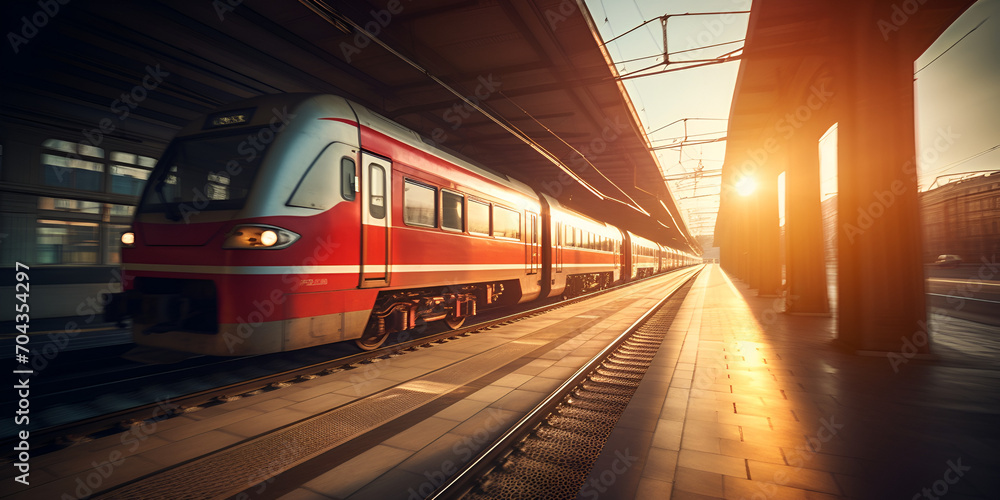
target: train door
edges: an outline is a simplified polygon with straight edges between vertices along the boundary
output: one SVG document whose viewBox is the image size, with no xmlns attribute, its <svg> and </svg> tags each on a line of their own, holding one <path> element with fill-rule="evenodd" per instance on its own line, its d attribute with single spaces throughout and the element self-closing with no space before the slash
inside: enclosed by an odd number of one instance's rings
<svg viewBox="0 0 1000 500">
<path fill-rule="evenodd" d="M 526 212 L 526 230 L 529 234 L 526 239 L 526 253 L 527 274 L 537 274 L 540 264 L 538 216 L 536 213 Z"/>
<path fill-rule="evenodd" d="M 564 231 L 564 226 L 562 222 L 556 222 L 554 234 L 555 246 L 553 252 L 556 265 L 554 270 L 559 273 L 563 272 L 563 249 L 565 236 Z"/>
<path fill-rule="evenodd" d="M 363 151 L 361 164 L 362 228 L 362 246 L 360 287 L 365 288 L 381 287 L 389 284 L 390 275 L 391 181 L 391 161 Z"/>
</svg>

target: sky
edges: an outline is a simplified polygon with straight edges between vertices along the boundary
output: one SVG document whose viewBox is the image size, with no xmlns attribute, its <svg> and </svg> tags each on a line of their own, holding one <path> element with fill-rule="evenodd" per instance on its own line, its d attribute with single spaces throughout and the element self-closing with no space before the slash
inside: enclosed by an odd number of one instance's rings
<svg viewBox="0 0 1000 500">
<path fill-rule="evenodd" d="M 670 145 L 681 140 L 687 129 L 690 139 L 711 139 L 725 136 L 726 125 L 739 66 L 737 61 L 626 80 L 625 85 L 638 111 L 640 119 L 654 147 Z M 587 0 L 587 4 L 604 40 L 618 36 L 650 19 L 654 21 L 607 44 L 609 52 L 616 62 L 628 61 L 617 65 L 622 76 L 662 62 L 663 40 L 662 27 L 658 17 L 663 15 L 702 12 L 728 12 L 749 10 L 750 0 L 657 1 L 649 0 Z M 748 14 L 738 14 L 729 16 L 673 16 L 667 23 L 667 49 L 672 53 L 709 45 L 738 42 L 717 47 L 672 55 L 671 61 L 713 58 L 740 47 L 746 33 Z M 697 179 L 692 178 L 669 183 L 694 234 L 711 233 L 718 207 L 720 176 Z M 700 165 L 706 174 L 721 168 L 725 152 L 724 141 L 701 145 L 658 150 L 656 154 L 667 176 L 677 176 L 695 171 Z M 686 64 L 670 64 L 669 68 L 680 67 Z"/>
<path fill-rule="evenodd" d="M 996 48 L 1000 46 L 1000 0 L 979 0 L 914 63 L 917 154 L 921 189 L 925 189 L 940 175 L 1000 168 L 1000 65 Z M 626 80 L 627 89 L 653 146 L 669 146 L 684 136 L 686 123 L 689 140 L 723 138 L 740 62 L 726 63 Z M 659 16 L 688 13 L 745 11 L 751 8 L 750 0 L 585 0 L 611 54 L 622 76 L 656 64 L 662 69 L 663 37 Z M 667 178 L 693 173 L 699 166 L 707 176 L 697 181 L 691 178 L 669 182 L 694 235 L 712 233 L 719 199 L 720 177 L 710 177 L 710 172 L 721 168 L 725 153 L 725 141 L 656 151 Z M 667 46 L 669 53 L 716 44 L 724 45 L 672 55 L 670 62 L 715 57 L 739 48 L 746 34 L 748 14 L 671 17 L 667 24 Z M 823 153 L 823 198 L 836 192 L 836 132 L 834 128 L 817 146 Z M 943 148 L 939 137 L 950 137 L 952 142 Z M 652 18 L 644 27 L 628 32 Z M 685 66 L 671 63 L 670 68 Z"/>
</svg>

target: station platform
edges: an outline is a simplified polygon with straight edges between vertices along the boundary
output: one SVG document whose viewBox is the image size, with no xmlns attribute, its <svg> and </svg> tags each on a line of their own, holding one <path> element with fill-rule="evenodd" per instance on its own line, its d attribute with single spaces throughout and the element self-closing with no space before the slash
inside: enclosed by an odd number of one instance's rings
<svg viewBox="0 0 1000 500">
<path fill-rule="evenodd" d="M 157 419 L 177 406 L 167 398 L 140 424 L 31 458 L 31 483 L 28 488 L 12 482 L 15 468 L 5 468 L 0 479 L 14 487 L 0 491 L 2 499 L 73 498 L 241 498 L 245 499 L 422 498 L 432 492 L 444 479 L 520 418 L 696 270 L 691 268 L 655 277 L 469 337 L 422 348 L 373 363 L 247 395 L 225 403 Z"/>
<path fill-rule="evenodd" d="M 706 265 L 693 282 L 652 365 L 603 448 L 577 499 L 655 499 L 998 498 L 1000 461 L 1000 368 L 985 362 L 966 364 L 954 354 L 893 365 L 886 356 L 859 356 L 835 344 L 835 318 L 786 316 L 773 299 L 759 298 L 739 283 L 733 283 L 717 265 Z M 526 412 L 689 275 L 685 269 L 479 334 L 163 420 L 155 421 L 32 458 L 32 487 L 5 488 L 0 498 L 222 498 L 294 500 L 424 498 L 460 466 Z M 8 467 L 1 478 L 10 485 L 14 472 Z"/>
<path fill-rule="evenodd" d="M 843 349 L 835 342 L 836 318 L 790 316 L 779 313 L 780 301 L 759 297 L 739 283 L 734 284 L 718 266 L 708 266 L 699 276 L 673 324 L 664 347 L 673 343 L 677 348 L 662 348 L 604 449 L 578 498 L 697 499 L 733 499 L 920 498 L 975 499 L 1000 498 L 1000 351 L 992 344 L 980 346 L 980 357 L 967 361 L 963 353 L 973 349 L 967 341 L 952 342 L 931 360 L 896 358 L 895 366 L 887 355 L 861 356 Z M 956 320 L 938 318 L 931 325 L 961 331 Z"/>
</svg>

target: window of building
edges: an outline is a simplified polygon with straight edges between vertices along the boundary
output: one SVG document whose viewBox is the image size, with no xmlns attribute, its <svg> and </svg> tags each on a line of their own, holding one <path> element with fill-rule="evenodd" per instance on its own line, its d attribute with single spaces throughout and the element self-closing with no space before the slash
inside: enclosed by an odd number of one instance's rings
<svg viewBox="0 0 1000 500">
<path fill-rule="evenodd" d="M 81 214 L 93 214 L 97 215 L 101 213 L 102 204 L 97 202 L 72 199 L 44 197 L 38 197 L 38 206 L 39 210 L 47 210 Z"/>
<path fill-rule="evenodd" d="M 99 223 L 38 219 L 36 227 L 37 263 L 42 264 L 97 264 L 99 253 Z"/>
<path fill-rule="evenodd" d="M 149 176 L 156 162 L 155 158 L 117 151 L 111 151 L 111 193 L 139 196 L 145 183 Z"/>
<path fill-rule="evenodd" d="M 470 199 L 468 210 L 468 229 L 470 233 L 485 235 L 490 235 L 490 208 L 489 204 L 475 200 Z"/>
<path fill-rule="evenodd" d="M 17 214 L 0 214 L 0 225 L 17 234 L 18 238 L 0 249 L 0 261 L 7 262 L 15 259 L 34 265 L 53 265 L 80 266 L 121 264 L 120 235 L 128 230 L 145 183 L 152 173 L 157 160 L 153 157 L 124 151 L 107 150 L 84 143 L 46 138 L 35 151 L 40 161 L 41 171 L 31 180 L 38 185 L 29 191 L 14 191 L 19 203 L 34 204 L 35 210 Z M 59 188 L 61 197 L 36 195 L 38 188 Z M 167 183 L 176 188 L 178 180 L 172 174 Z M 224 188 L 226 179 L 222 179 L 219 184 Z"/>
<path fill-rule="evenodd" d="M 88 191 L 102 191 L 104 164 L 78 155 L 62 155 L 43 153 L 41 157 L 44 172 L 43 181 L 44 185 L 72 189 L 76 189 Z"/>
<path fill-rule="evenodd" d="M 441 196 L 442 198 L 442 220 L 442 228 L 459 231 L 464 231 L 463 219 L 464 207 L 464 196 L 460 194 L 442 190 Z"/>
<path fill-rule="evenodd" d="M 420 226 L 433 228 L 437 227 L 436 212 L 436 198 L 437 192 L 436 188 L 419 184 L 413 181 L 406 180 L 404 186 L 403 214 L 404 222 L 408 225 Z"/>
<path fill-rule="evenodd" d="M 130 226 L 125 224 L 106 224 L 105 237 L 107 251 L 106 264 L 119 264 L 122 262 L 121 257 L 121 234 L 130 230 Z"/>
</svg>

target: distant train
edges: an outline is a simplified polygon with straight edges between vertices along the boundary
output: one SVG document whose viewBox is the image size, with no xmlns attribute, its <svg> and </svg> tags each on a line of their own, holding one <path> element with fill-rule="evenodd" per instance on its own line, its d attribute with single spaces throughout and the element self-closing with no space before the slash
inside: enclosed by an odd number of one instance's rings
<svg viewBox="0 0 1000 500">
<path fill-rule="evenodd" d="M 236 103 L 192 123 L 177 134 L 148 179 L 130 231 L 122 235 L 123 293 L 111 295 L 105 312 L 109 321 L 131 317 L 136 344 L 221 356 L 276 352 L 353 339 L 362 349 L 376 349 L 390 333 L 412 328 L 420 322 L 442 320 L 455 329 L 480 309 L 564 295 L 573 296 L 698 262 L 695 257 L 566 209 L 554 199 L 500 173 L 492 172 L 425 143 L 417 133 L 338 96 L 289 94 L 260 97 Z"/>
</svg>

